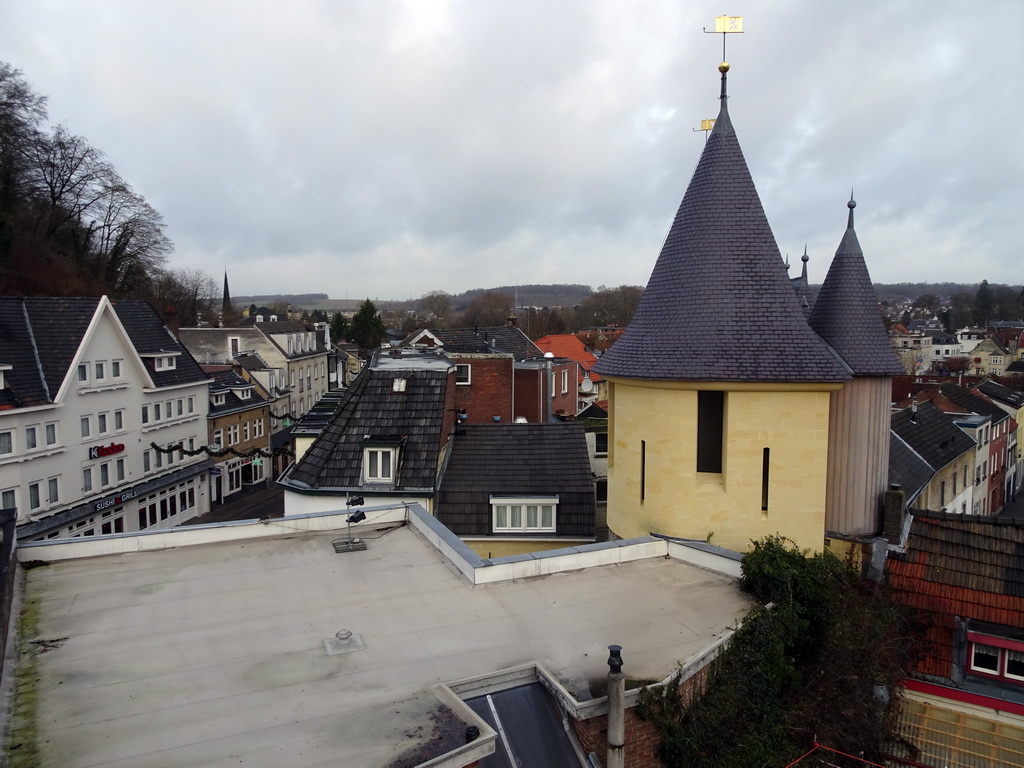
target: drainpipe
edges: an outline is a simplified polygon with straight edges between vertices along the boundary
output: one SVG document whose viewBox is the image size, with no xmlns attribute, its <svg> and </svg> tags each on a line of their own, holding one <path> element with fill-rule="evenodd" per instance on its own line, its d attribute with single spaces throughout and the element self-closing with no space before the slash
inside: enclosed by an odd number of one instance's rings
<svg viewBox="0 0 1024 768">
<path fill-rule="evenodd" d="M 552 364 L 554 356 L 551 352 L 544 353 L 545 363 L 545 394 L 544 423 L 551 423 L 553 414 L 552 410 L 554 391 Z"/>
<path fill-rule="evenodd" d="M 621 645 L 609 645 L 610 655 L 607 662 L 610 668 L 608 676 L 608 712 L 607 735 L 608 747 L 606 768 L 624 768 L 624 722 L 625 708 L 624 704 L 625 680 L 622 670 Z"/>
</svg>

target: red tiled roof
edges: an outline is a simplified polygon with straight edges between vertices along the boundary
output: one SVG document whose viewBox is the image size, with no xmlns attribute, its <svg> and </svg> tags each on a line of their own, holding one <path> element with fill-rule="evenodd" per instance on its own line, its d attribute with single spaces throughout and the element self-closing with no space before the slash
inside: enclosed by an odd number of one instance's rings
<svg viewBox="0 0 1024 768">
<path fill-rule="evenodd" d="M 898 600 L 931 614 L 927 639 L 930 645 L 928 656 L 919 666 L 919 672 L 949 677 L 952 666 L 954 616 L 1012 627 L 1024 627 L 1024 570 L 1019 565 L 1024 550 L 1024 522 L 993 518 L 933 513 L 915 513 L 906 553 L 891 555 L 888 564 L 888 578 Z"/>
<path fill-rule="evenodd" d="M 590 377 L 594 382 L 599 381 L 601 377 L 591 370 L 598 359 L 583 343 L 579 338 L 572 334 L 547 335 L 534 343 L 544 352 L 551 352 L 556 357 L 569 359 L 579 363 L 578 378 L 580 382 L 584 379 L 584 371 L 590 371 Z"/>
</svg>

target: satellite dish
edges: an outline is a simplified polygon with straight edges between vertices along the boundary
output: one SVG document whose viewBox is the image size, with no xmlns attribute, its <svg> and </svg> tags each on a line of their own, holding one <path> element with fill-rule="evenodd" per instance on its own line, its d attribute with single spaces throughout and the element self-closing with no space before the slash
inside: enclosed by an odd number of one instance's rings
<svg viewBox="0 0 1024 768">
<path fill-rule="evenodd" d="M 589 377 L 585 377 L 580 384 L 580 389 L 585 393 L 591 393 L 594 389 L 594 385 L 592 381 Z"/>
</svg>

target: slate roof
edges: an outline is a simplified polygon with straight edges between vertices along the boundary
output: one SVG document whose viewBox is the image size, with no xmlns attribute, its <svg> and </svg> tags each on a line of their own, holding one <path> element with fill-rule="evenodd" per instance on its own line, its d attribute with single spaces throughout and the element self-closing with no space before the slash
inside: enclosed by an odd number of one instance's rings
<svg viewBox="0 0 1024 768">
<path fill-rule="evenodd" d="M 915 416 L 909 407 L 891 415 L 891 429 L 933 468 L 937 471 L 967 452 L 976 449 L 975 441 L 955 424 L 953 418 L 943 412 L 929 401 L 918 404 Z"/>
<path fill-rule="evenodd" d="M 898 484 L 905 495 L 907 505 L 911 506 L 919 494 L 935 474 L 935 470 L 908 444 L 894 432 L 890 430 L 890 447 L 888 471 L 888 480 L 890 484 Z"/>
<path fill-rule="evenodd" d="M 147 364 L 147 369 L 155 384 L 159 387 L 168 386 L 206 380 L 206 375 L 187 348 L 172 334 L 154 308 L 146 300 L 116 300 L 112 303 L 121 322 L 130 337 L 135 348 L 140 354 L 166 352 L 175 352 L 179 353 L 175 358 L 175 368 L 157 371 L 151 364 Z"/>
<path fill-rule="evenodd" d="M 993 425 L 1009 418 L 1007 412 L 989 400 L 964 388 L 952 383 L 947 382 L 939 385 L 939 391 L 941 395 L 967 412 L 991 417 Z"/>
<path fill-rule="evenodd" d="M 303 456 L 279 482 L 293 490 L 386 492 L 407 490 L 434 491 L 440 449 L 446 434 L 447 397 L 451 363 L 440 358 L 437 365 L 412 371 L 394 367 L 381 367 L 374 362 L 363 369 L 343 394 L 337 409 L 325 429 Z M 363 448 L 367 438 L 400 445 L 395 484 L 363 484 Z M 406 378 L 405 392 L 393 392 L 395 378 Z"/>
<path fill-rule="evenodd" d="M 990 379 L 982 382 L 974 387 L 986 397 L 996 400 L 1016 409 L 1024 406 L 1024 392 L 1012 389 Z"/>
<path fill-rule="evenodd" d="M 1024 530 L 1021 521 L 1006 521 L 999 518 L 957 515 L 927 512 L 914 512 L 906 553 L 890 553 L 887 567 L 889 581 L 898 599 L 933 614 L 936 618 L 929 622 L 930 652 L 918 671 L 948 678 L 953 665 L 952 617 L 957 616 L 1012 628 L 1024 627 Z"/>
<path fill-rule="evenodd" d="M 440 341 L 446 353 L 479 354 L 497 352 L 512 354 L 516 360 L 521 360 L 542 357 L 544 353 L 517 327 L 505 325 L 454 329 L 429 329 L 428 332 Z M 402 345 L 408 345 L 424 331 L 420 330 L 403 339 Z"/>
<path fill-rule="evenodd" d="M 52 403 L 65 379 L 99 305 L 100 298 L 66 297 L 0 297 L 0 363 L 11 364 L 14 369 L 4 374 L 8 387 L 2 395 L 7 404 L 23 407 Z M 161 351 L 176 352 L 176 368 L 161 371 L 149 370 L 157 387 L 206 380 L 205 375 L 183 345 L 174 338 L 160 317 L 148 302 L 140 300 L 119 300 L 111 302 L 135 349 L 140 353 Z"/>
<path fill-rule="evenodd" d="M 728 113 L 723 72 L 721 109 L 632 321 L 621 339 L 604 354 L 595 369 L 602 375 L 657 380 L 764 382 L 840 382 L 851 378 L 844 365 L 828 349 L 807 324 L 748 169 Z M 737 340 L 757 340 L 739 346 Z M 723 354 L 723 350 L 737 350 L 736 354 Z"/>
<path fill-rule="evenodd" d="M 894 352 L 886 331 L 877 300 L 854 227 L 854 209 L 856 204 L 852 199 L 848 204 L 849 210 L 847 227 L 824 282 L 808 317 L 810 327 L 839 353 L 856 376 L 889 376 L 904 373 L 905 369 Z"/>
<path fill-rule="evenodd" d="M 595 503 L 594 486 L 583 425 L 576 423 L 536 424 L 489 424 L 460 426 L 452 440 L 450 455 L 438 493 L 435 516 L 454 533 L 461 536 L 490 535 L 492 527 L 490 495 L 525 496 L 557 494 L 556 529 L 558 535 L 593 536 L 595 531 Z"/>
<path fill-rule="evenodd" d="M 229 368 L 225 370 L 210 371 L 210 367 L 203 367 L 207 374 L 212 380 L 209 386 L 211 396 L 210 400 L 209 415 L 213 417 L 244 410 L 265 406 L 268 402 L 256 387 Z M 220 405 L 214 405 L 213 394 L 224 394 L 224 403 Z M 245 388 L 249 388 L 250 392 L 249 398 L 244 400 L 237 395 L 238 391 Z"/>
<path fill-rule="evenodd" d="M 285 321 L 254 323 L 251 327 L 258 330 L 273 344 L 278 347 L 283 356 L 288 359 L 300 358 L 316 354 L 324 354 L 327 350 L 323 334 L 315 332 L 314 328 L 301 321 Z M 304 334 L 314 332 L 314 346 L 306 351 L 299 350 L 288 354 L 286 345 L 282 345 L 275 336 L 294 333 Z"/>
</svg>

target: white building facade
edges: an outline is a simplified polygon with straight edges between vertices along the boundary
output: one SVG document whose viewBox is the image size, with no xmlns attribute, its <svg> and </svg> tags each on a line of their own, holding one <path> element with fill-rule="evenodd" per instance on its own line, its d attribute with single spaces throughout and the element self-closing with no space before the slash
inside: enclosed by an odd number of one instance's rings
<svg viewBox="0 0 1024 768">
<path fill-rule="evenodd" d="M 1 298 L 0 365 L 3 369 L 0 417 L 0 508 L 17 507 L 19 539 L 61 538 L 122 533 L 177 525 L 209 510 L 208 475 L 210 460 L 200 449 L 207 443 L 208 379 L 147 302 L 91 298 Z"/>
</svg>

